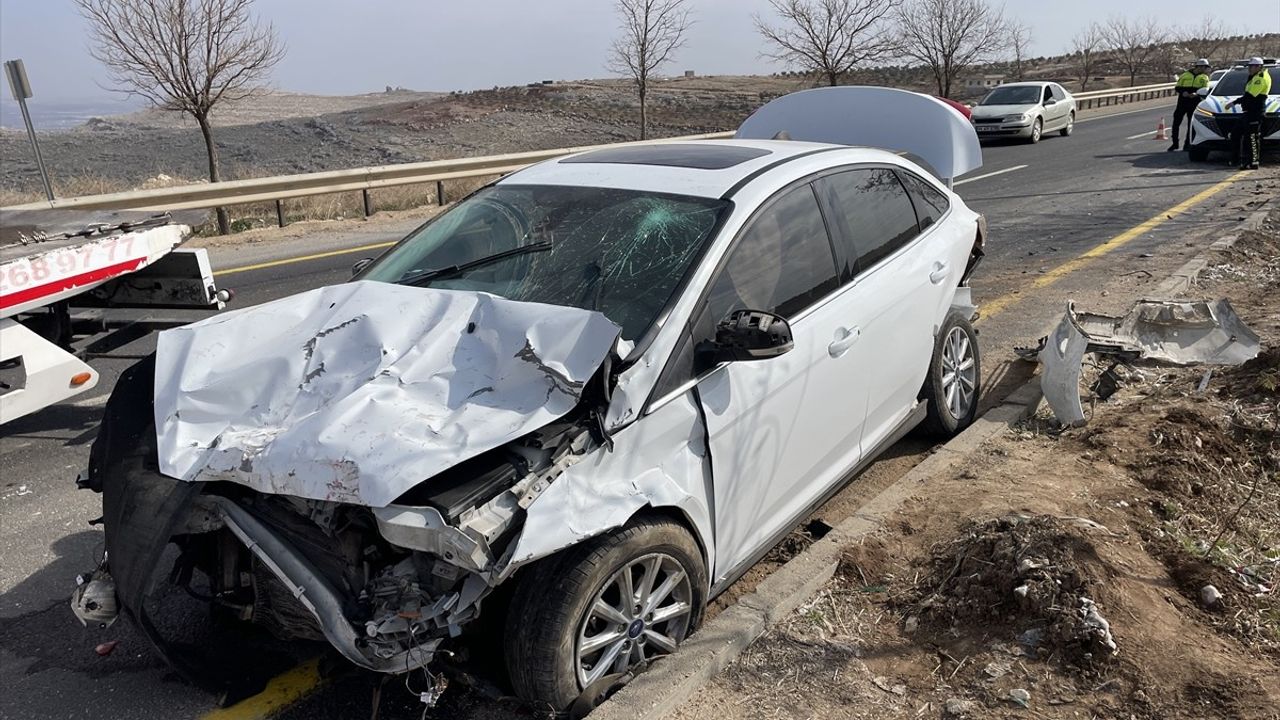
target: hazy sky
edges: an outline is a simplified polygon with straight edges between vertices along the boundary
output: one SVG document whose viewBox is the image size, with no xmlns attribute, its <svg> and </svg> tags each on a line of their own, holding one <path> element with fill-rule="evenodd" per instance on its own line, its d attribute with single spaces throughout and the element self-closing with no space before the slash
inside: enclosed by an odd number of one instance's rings
<svg viewBox="0 0 1280 720">
<path fill-rule="evenodd" d="M 605 76 L 604 57 L 617 25 L 610 0 L 256 0 L 259 17 L 273 23 L 287 46 L 287 55 L 274 71 L 272 85 L 285 90 L 331 94 L 379 91 L 387 84 L 419 90 L 471 89 L 549 79 L 576 79 Z M 5 59 L 23 57 L 37 99 L 64 101 L 104 95 L 102 69 L 87 55 L 84 25 L 70 0 L 0 0 L 0 54 Z M 1066 50 L 1072 35 L 1091 19 L 1103 20 L 1118 7 L 1133 15 L 1158 14 L 1184 25 L 1212 10 L 1231 28 L 1263 33 L 1280 31 L 1280 0 L 1245 0 L 1211 3 L 1188 0 L 1074 0 L 1070 2 L 1007 0 L 1006 11 L 1033 26 L 1033 55 L 1057 54 Z M 768 12 L 768 0 L 690 0 L 695 23 L 669 72 L 693 69 L 701 74 L 769 72 L 779 68 L 760 56 L 760 43 L 752 25 L 752 13 Z"/>
</svg>

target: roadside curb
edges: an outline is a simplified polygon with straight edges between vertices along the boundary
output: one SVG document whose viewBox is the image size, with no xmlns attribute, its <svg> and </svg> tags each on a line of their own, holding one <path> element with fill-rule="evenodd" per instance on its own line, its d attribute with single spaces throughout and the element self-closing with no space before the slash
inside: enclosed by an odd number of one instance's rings
<svg viewBox="0 0 1280 720">
<path fill-rule="evenodd" d="M 705 625 L 675 652 L 638 676 L 590 715 L 593 720 L 656 720 L 677 709 L 707 682 L 740 656 L 770 626 L 795 610 L 833 577 L 844 548 L 879 528 L 885 519 L 937 477 L 971 455 L 982 444 L 1035 412 L 1042 398 L 1036 379 L 1015 390 L 999 405 L 987 411 L 966 430 L 942 446 L 815 543 L 761 581 L 757 588 Z"/>
<path fill-rule="evenodd" d="M 940 447 L 826 535 L 761 581 L 758 587 L 705 625 L 672 655 L 660 660 L 591 713 L 592 720 L 660 720 L 683 705 L 705 684 L 734 661 L 772 625 L 795 610 L 832 578 L 845 548 L 880 528 L 885 519 L 939 476 L 969 457 L 984 443 L 1036 412 L 1042 400 L 1038 374 L 976 420 L 972 426 Z M 1211 254 L 1232 247 L 1242 233 L 1259 228 L 1272 208 L 1268 203 L 1249 214 L 1233 233 L 1224 236 L 1183 265 L 1153 291 L 1155 297 L 1177 297 L 1189 291 L 1209 263 Z"/>
<path fill-rule="evenodd" d="M 1174 298 L 1190 292 L 1199 276 L 1209 266 L 1210 254 L 1231 248 L 1243 232 L 1258 230 L 1269 214 L 1271 209 L 1265 202 L 1263 207 L 1252 212 L 1242 221 L 1235 232 L 1224 236 L 1211 244 L 1208 248 L 1191 259 L 1155 288 L 1152 295 L 1157 298 Z"/>
</svg>

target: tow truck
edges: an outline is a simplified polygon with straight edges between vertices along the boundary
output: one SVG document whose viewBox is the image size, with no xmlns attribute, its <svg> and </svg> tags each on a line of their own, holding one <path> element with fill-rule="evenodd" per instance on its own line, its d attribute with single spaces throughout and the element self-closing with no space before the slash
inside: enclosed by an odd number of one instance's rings
<svg viewBox="0 0 1280 720">
<path fill-rule="evenodd" d="M 203 213 L 170 214 L 141 211 L 91 212 L 63 209 L 30 211 L 0 211 L 0 425 L 93 389 L 100 375 L 87 361 L 97 357 L 118 357 L 111 352 L 155 330 L 185 324 L 192 320 L 140 315 L 137 310 L 218 311 L 231 299 L 232 292 L 216 288 L 206 250 L 179 247 L 194 234 L 193 227 L 203 221 Z"/>
</svg>

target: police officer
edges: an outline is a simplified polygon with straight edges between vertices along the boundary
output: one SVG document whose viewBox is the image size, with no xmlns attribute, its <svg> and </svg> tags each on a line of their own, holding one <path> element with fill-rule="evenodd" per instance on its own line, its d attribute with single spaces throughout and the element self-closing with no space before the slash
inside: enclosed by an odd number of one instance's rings
<svg viewBox="0 0 1280 720">
<path fill-rule="evenodd" d="M 1262 128 L 1268 96 L 1272 83 L 1269 72 L 1264 68 L 1262 59 L 1257 56 L 1248 60 L 1248 78 L 1242 95 L 1224 106 L 1229 109 L 1237 105 L 1241 106 L 1243 111 L 1237 138 L 1233 138 L 1233 158 L 1240 155 L 1240 168 L 1245 169 L 1258 169 L 1261 157 L 1262 141 Z M 1242 143 L 1242 147 L 1234 143 Z"/>
<path fill-rule="evenodd" d="M 1200 97 L 1196 92 L 1202 88 L 1208 88 L 1210 67 L 1208 60 L 1203 58 L 1198 60 L 1185 72 L 1178 77 L 1175 88 L 1177 100 L 1172 129 L 1172 143 L 1167 151 L 1175 151 L 1179 149 L 1180 129 L 1183 119 L 1187 120 L 1188 130 L 1187 148 L 1190 149 L 1191 117 L 1200 101 Z"/>
</svg>

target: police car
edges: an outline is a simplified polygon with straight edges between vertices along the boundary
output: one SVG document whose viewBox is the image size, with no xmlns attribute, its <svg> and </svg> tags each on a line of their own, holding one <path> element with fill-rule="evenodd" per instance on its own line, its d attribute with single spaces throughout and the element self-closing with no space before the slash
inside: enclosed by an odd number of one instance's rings
<svg viewBox="0 0 1280 720">
<path fill-rule="evenodd" d="M 1210 152 L 1215 150 L 1229 152 L 1231 135 L 1243 121 L 1243 108 L 1239 106 L 1227 107 L 1227 105 L 1241 96 L 1248 78 L 1248 70 L 1242 66 L 1237 66 L 1229 71 L 1206 93 L 1193 114 L 1191 140 L 1187 150 L 1191 161 L 1200 162 L 1207 160 Z M 1280 144 L 1280 94 L 1271 94 L 1268 99 L 1262 131 L 1264 146 Z M 1266 58 L 1263 69 L 1271 75 L 1273 86 L 1280 89 L 1280 65 L 1275 58 Z"/>
</svg>

